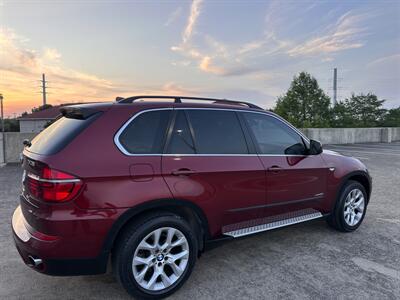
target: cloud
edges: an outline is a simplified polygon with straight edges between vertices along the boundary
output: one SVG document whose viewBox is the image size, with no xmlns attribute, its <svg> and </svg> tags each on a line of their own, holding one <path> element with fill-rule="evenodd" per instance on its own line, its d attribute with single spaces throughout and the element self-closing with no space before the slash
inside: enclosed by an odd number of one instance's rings
<svg viewBox="0 0 400 300">
<path fill-rule="evenodd" d="M 192 87 L 193 88 L 188 88 L 184 86 L 180 85 L 175 82 L 168 82 L 163 85 L 159 94 L 172 95 L 190 95 L 197 94 L 198 92 L 198 90 Z"/>
<path fill-rule="evenodd" d="M 27 46 L 28 40 L 18 35 L 11 29 L 2 28 L 0 32 L 0 90 L 5 98 L 5 112 L 7 116 L 14 112 L 21 113 L 41 104 L 40 84 L 41 74 L 46 72 L 46 78 L 49 82 L 49 89 L 48 102 L 54 105 L 65 103 L 114 100 L 116 96 L 128 96 L 146 94 L 155 95 L 160 94 L 173 95 L 178 94 L 199 95 L 203 89 L 185 86 L 178 83 L 172 82 L 150 85 L 133 86 L 127 83 L 123 84 L 82 71 L 67 67 L 62 60 L 62 54 L 55 48 L 45 48 L 41 51 L 32 50 Z M 197 56 L 196 51 L 192 50 L 190 55 Z M 183 66 L 191 62 L 182 61 Z"/>
<path fill-rule="evenodd" d="M 367 64 L 367 67 L 375 67 L 380 66 L 385 64 L 393 66 L 400 65 L 400 53 L 398 54 L 391 55 L 383 57 L 382 57 L 371 62 Z"/>
<path fill-rule="evenodd" d="M 191 7 L 189 16 L 187 24 L 183 33 L 182 39 L 184 44 L 188 42 L 192 36 L 197 20 L 200 14 L 201 5 L 203 1 L 204 0 L 193 0 Z"/>
<path fill-rule="evenodd" d="M 200 70 L 218 75 L 224 75 L 226 72 L 223 68 L 215 66 L 212 62 L 212 58 L 208 56 L 204 56 L 201 60 L 199 66 Z"/>
<path fill-rule="evenodd" d="M 324 62 L 330 62 L 334 60 L 334 58 L 332 57 L 324 57 L 324 59 L 323 57 L 321 61 Z"/>
<path fill-rule="evenodd" d="M 180 5 L 179 7 L 175 9 L 175 10 L 171 12 L 167 19 L 167 20 L 164 24 L 164 26 L 168 26 L 175 22 L 181 15 L 182 13 L 182 8 Z"/>
<path fill-rule="evenodd" d="M 325 33 L 321 36 L 318 36 L 305 41 L 299 45 L 287 50 L 287 53 L 291 56 L 307 56 L 331 53 L 333 53 L 349 49 L 359 48 L 363 46 L 364 42 L 360 38 L 364 36 L 366 31 L 366 27 L 362 27 L 361 23 L 365 20 L 367 16 L 362 14 L 354 14 L 350 11 L 340 17 L 332 29 L 327 29 Z"/>
<path fill-rule="evenodd" d="M 49 94 L 48 99 L 51 104 L 56 104 L 64 102 L 69 102 L 77 100 L 82 101 L 93 101 L 109 99 L 113 99 L 119 92 L 124 90 L 123 87 L 116 84 L 109 80 L 65 66 L 62 61 L 62 55 L 57 49 L 49 48 L 45 48 L 40 53 L 27 47 L 28 40 L 18 35 L 12 30 L 8 28 L 0 28 L 0 70 L 2 79 L 0 82 L 0 89 L 3 92 L 8 104 L 6 108 L 11 109 L 14 107 L 29 107 L 36 100 L 35 106 L 41 105 L 41 100 L 39 84 L 41 77 L 41 73 L 45 73 L 49 82 Z"/>
<path fill-rule="evenodd" d="M 265 41 L 263 40 L 254 40 L 256 41 L 252 41 L 245 44 L 238 50 L 238 54 L 245 54 L 249 52 L 254 51 L 259 49 L 265 45 Z"/>
<path fill-rule="evenodd" d="M 290 42 L 278 39 L 271 27 L 268 32 L 262 33 L 259 39 L 252 40 L 241 45 L 233 44 L 227 44 L 212 37 L 211 35 L 197 32 L 195 40 L 193 37 L 194 29 L 201 12 L 201 1 L 193 1 L 191 7 L 186 26 L 183 33 L 181 43 L 176 46 L 172 46 L 171 50 L 185 57 L 182 63 L 173 62 L 172 65 L 183 67 L 196 66 L 200 71 L 219 76 L 243 76 L 261 72 L 262 65 L 255 59 L 266 57 L 267 55 L 271 57 L 275 55 L 282 49 L 288 46 Z M 272 2 L 271 9 L 268 14 L 266 22 L 272 27 L 272 13 L 278 9 L 277 2 Z M 195 45 L 199 43 L 203 46 L 200 47 Z M 261 76 L 265 78 L 269 76 Z"/>
<path fill-rule="evenodd" d="M 62 55 L 59 53 L 57 49 L 49 48 L 45 48 L 44 51 L 43 58 L 46 59 L 53 61 L 58 61 L 60 60 Z"/>
<path fill-rule="evenodd" d="M 182 60 L 178 61 L 175 61 L 171 63 L 174 66 L 181 66 L 186 67 L 190 65 L 191 63 L 191 61 L 189 60 Z"/>
</svg>

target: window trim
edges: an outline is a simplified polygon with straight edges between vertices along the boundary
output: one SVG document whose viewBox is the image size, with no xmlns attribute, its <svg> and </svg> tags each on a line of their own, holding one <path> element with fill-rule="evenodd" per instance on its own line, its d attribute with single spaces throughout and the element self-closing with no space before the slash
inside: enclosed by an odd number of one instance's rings
<svg viewBox="0 0 400 300">
<path fill-rule="evenodd" d="M 145 113 L 155 111 L 169 110 L 173 110 L 173 108 L 158 108 L 156 109 L 149 109 L 140 111 L 132 116 L 132 117 L 127 120 L 124 124 L 117 132 L 114 137 L 114 143 L 120 151 L 124 154 L 128 156 L 159 156 L 162 154 L 150 153 L 146 153 L 138 154 L 129 152 L 128 150 L 124 148 L 120 141 L 120 137 L 121 135 L 124 131 L 130 124 L 135 119 L 139 116 Z M 171 114 L 167 125 L 166 135 L 168 133 L 171 121 Z M 162 147 L 160 148 L 164 148 L 165 142 L 165 138 L 164 136 Z"/>
<path fill-rule="evenodd" d="M 182 107 L 170 107 L 166 108 L 145 109 L 138 112 L 128 119 L 117 132 L 114 136 L 114 143 L 121 152 L 127 156 L 203 156 L 207 157 L 212 156 L 239 156 L 248 157 L 261 156 L 266 156 L 289 157 L 293 156 L 297 157 L 302 156 L 306 156 L 308 155 L 292 154 L 259 154 L 255 153 L 243 154 L 176 154 L 159 153 L 143 154 L 137 154 L 131 153 L 125 149 L 119 141 L 120 136 L 124 130 L 133 120 L 139 116 L 144 113 L 155 111 L 166 110 L 170 110 L 174 111 L 181 110 L 215 110 L 230 111 L 242 113 L 250 113 L 261 114 L 272 117 L 285 124 L 297 134 L 304 140 L 308 143 L 310 142 L 308 138 L 299 130 L 291 124 L 278 116 L 271 114 L 267 112 L 255 111 L 243 109 L 214 108 L 210 108 L 204 107 L 205 108 Z M 168 124 L 168 128 L 166 132 L 167 136 L 164 140 L 164 144 L 162 148 L 164 153 L 165 151 L 166 143 L 169 142 L 171 131 L 172 120 L 171 118 L 175 118 L 175 114 L 171 114 Z M 243 133 L 246 139 L 246 132 L 242 129 Z M 249 151 L 250 151 L 252 145 L 247 145 L 248 147 L 250 146 Z"/>
<path fill-rule="evenodd" d="M 306 154 L 290 154 L 292 155 L 286 154 L 274 154 L 262 153 L 260 147 L 260 146 L 254 133 L 244 115 L 244 113 L 248 113 L 246 112 L 245 112 L 241 114 L 242 118 L 248 131 L 256 150 L 256 153 L 260 156 L 298 156 L 303 157 L 308 155 Z M 301 142 L 305 148 L 306 150 L 307 148 L 305 138 L 302 133 L 301 136 L 296 129 L 295 134 L 296 134 L 301 137 Z M 290 125 L 290 123 L 284 122 L 280 122 L 285 125 Z M 273 117 L 272 115 L 268 114 L 263 114 L 269 117 Z M 288 130 L 292 129 L 292 126 L 287 126 Z M 278 122 L 280 121 L 278 118 L 274 118 L 278 120 Z M 309 143 L 308 138 L 307 141 Z"/>
</svg>

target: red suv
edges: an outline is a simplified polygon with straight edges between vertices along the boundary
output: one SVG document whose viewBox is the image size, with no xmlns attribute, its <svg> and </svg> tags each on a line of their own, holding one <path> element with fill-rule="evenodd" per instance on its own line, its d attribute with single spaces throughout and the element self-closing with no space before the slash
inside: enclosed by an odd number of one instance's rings
<svg viewBox="0 0 400 300">
<path fill-rule="evenodd" d="M 61 108 L 62 116 L 30 142 L 26 140 L 23 155 L 23 181 L 20 203 L 13 215 L 12 224 L 16 246 L 24 262 L 37 271 L 52 275 L 76 275 L 105 273 L 109 258 L 117 279 L 130 294 L 142 298 L 158 298 L 168 296 L 181 287 L 192 271 L 196 260 L 212 241 L 230 239 L 323 217 L 336 229 L 346 232 L 352 231 L 359 227 L 365 215 L 371 191 L 371 179 L 366 168 L 359 160 L 322 149 L 320 142 L 309 139 L 283 119 L 250 103 L 204 98 L 157 96 L 137 96 L 110 103 L 75 105 Z"/>
</svg>

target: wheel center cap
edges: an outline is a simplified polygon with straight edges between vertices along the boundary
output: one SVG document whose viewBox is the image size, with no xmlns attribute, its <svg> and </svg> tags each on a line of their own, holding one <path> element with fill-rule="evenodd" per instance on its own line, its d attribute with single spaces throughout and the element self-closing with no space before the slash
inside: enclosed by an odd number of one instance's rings
<svg viewBox="0 0 400 300">
<path fill-rule="evenodd" d="M 157 255 L 156 259 L 157 257 L 157 261 L 162 261 L 164 259 L 164 255 L 162 254 L 158 254 L 160 255 Z"/>
</svg>

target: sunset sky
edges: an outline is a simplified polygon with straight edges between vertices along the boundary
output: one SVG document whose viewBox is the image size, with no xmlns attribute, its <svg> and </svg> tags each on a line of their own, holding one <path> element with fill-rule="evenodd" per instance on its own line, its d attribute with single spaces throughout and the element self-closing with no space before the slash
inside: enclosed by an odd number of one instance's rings
<svg viewBox="0 0 400 300">
<path fill-rule="evenodd" d="M 170 94 L 211 96 L 247 100 L 268 108 L 273 107 L 277 97 L 285 92 L 295 74 L 304 70 L 315 76 L 326 93 L 332 96 L 333 67 L 338 67 L 339 87 L 339 98 L 343 99 L 352 93 L 373 92 L 386 101 L 386 107 L 400 106 L 400 1 L 162 1 L 105 1 L 101 0 L 39 1 L 0 0 L 0 91 L 5 97 L 5 115 L 19 114 L 41 104 L 40 83 L 41 73 L 46 73 L 49 87 L 48 103 L 55 105 L 63 102 L 101 101 L 114 100 L 116 96 L 127 96 L 137 94 Z"/>
</svg>

